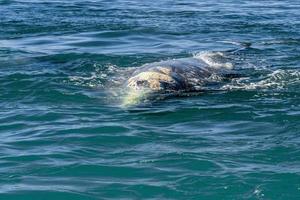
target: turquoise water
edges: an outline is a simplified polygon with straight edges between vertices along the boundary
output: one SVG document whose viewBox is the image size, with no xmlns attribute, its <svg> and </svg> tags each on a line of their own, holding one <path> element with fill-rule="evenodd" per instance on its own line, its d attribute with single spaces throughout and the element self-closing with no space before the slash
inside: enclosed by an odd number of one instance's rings
<svg viewBox="0 0 300 200">
<path fill-rule="evenodd" d="M 288 0 L 281 1 L 269 0 L 260 3 L 246 0 L 196 1 L 142 1 L 52 0 L 48 1 L 34 0 L 0 0 L 0 184 L 0 199 L 39 199 L 210 199 L 300 199 L 300 193 L 300 46 L 300 2 Z M 211 66 L 231 65 L 244 76 L 220 83 L 217 91 L 189 97 L 178 97 L 152 102 L 126 110 L 120 104 L 122 82 L 128 78 L 131 70 L 144 64 L 167 59 L 199 56 Z"/>
</svg>

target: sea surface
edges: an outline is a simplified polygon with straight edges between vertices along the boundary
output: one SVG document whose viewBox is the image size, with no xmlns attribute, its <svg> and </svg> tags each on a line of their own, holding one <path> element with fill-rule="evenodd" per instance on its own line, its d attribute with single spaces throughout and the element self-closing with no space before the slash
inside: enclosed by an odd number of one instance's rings
<svg viewBox="0 0 300 200">
<path fill-rule="evenodd" d="M 300 199 L 300 2 L 295 0 L 266 0 L 262 1 L 242 0 L 183 0 L 179 1 L 163 0 L 155 1 L 125 0 L 0 0 L 0 200 L 78 200 L 111 199 L 222 199 L 226 200 L 253 199 L 283 200 Z M 121 107 L 123 84 L 133 70 L 147 63 L 186 57 L 198 57 L 212 67 L 231 66 L 243 76 L 227 80 L 221 80 L 217 85 L 217 90 L 208 91 L 196 96 L 186 96 L 150 101 L 128 108 Z"/>
</svg>

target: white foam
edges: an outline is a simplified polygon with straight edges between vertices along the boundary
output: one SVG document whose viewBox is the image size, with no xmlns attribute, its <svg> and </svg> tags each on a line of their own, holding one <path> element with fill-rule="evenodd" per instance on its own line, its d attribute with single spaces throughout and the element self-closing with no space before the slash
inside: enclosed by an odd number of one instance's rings
<svg viewBox="0 0 300 200">
<path fill-rule="evenodd" d="M 274 71 L 263 78 L 257 81 L 252 80 L 250 77 L 245 78 L 235 79 L 229 84 L 225 85 L 221 88 L 226 90 L 231 89 L 242 89 L 246 90 L 267 89 L 284 89 L 292 85 L 300 85 L 300 71 L 292 70 L 286 70 L 280 69 Z"/>
<path fill-rule="evenodd" d="M 105 88 L 106 86 L 105 84 L 109 78 L 109 85 L 119 85 L 119 82 L 124 81 L 124 77 L 123 76 L 117 77 L 118 72 L 120 69 L 116 66 L 112 65 L 108 65 L 104 67 L 94 63 L 93 68 L 94 66 L 94 71 L 83 73 L 79 75 L 72 75 L 68 77 L 68 81 L 65 81 L 74 85 L 87 87 L 96 88 Z"/>
</svg>

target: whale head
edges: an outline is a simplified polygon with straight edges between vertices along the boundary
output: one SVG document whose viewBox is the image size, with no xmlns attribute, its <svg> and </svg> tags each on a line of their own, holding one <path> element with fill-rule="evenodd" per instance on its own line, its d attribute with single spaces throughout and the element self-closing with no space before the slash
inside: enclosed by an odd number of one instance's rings
<svg viewBox="0 0 300 200">
<path fill-rule="evenodd" d="M 172 74 L 171 69 L 167 68 L 159 67 L 152 70 L 144 71 L 137 73 L 127 80 L 125 87 L 125 94 L 122 105 L 127 106 L 135 105 L 148 100 L 152 98 L 157 94 L 168 91 L 178 89 L 178 80 L 175 79 Z"/>
</svg>

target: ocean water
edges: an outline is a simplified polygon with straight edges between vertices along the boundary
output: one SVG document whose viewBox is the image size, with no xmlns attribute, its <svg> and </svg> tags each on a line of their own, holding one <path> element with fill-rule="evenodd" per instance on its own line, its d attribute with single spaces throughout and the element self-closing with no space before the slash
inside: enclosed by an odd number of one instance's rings
<svg viewBox="0 0 300 200">
<path fill-rule="evenodd" d="M 0 200 L 19 200 L 133 199 L 300 199 L 300 2 L 291 0 L 267 0 L 261 1 L 239 0 L 200 1 L 194 0 L 170 1 L 108 0 L 0 0 Z M 217 91 L 209 91 L 197 96 L 176 97 L 150 102 L 130 108 L 120 106 L 122 83 L 129 77 L 132 70 L 144 64 L 163 60 L 197 56 L 211 66 L 230 66 L 244 76 L 220 82 Z"/>
</svg>

